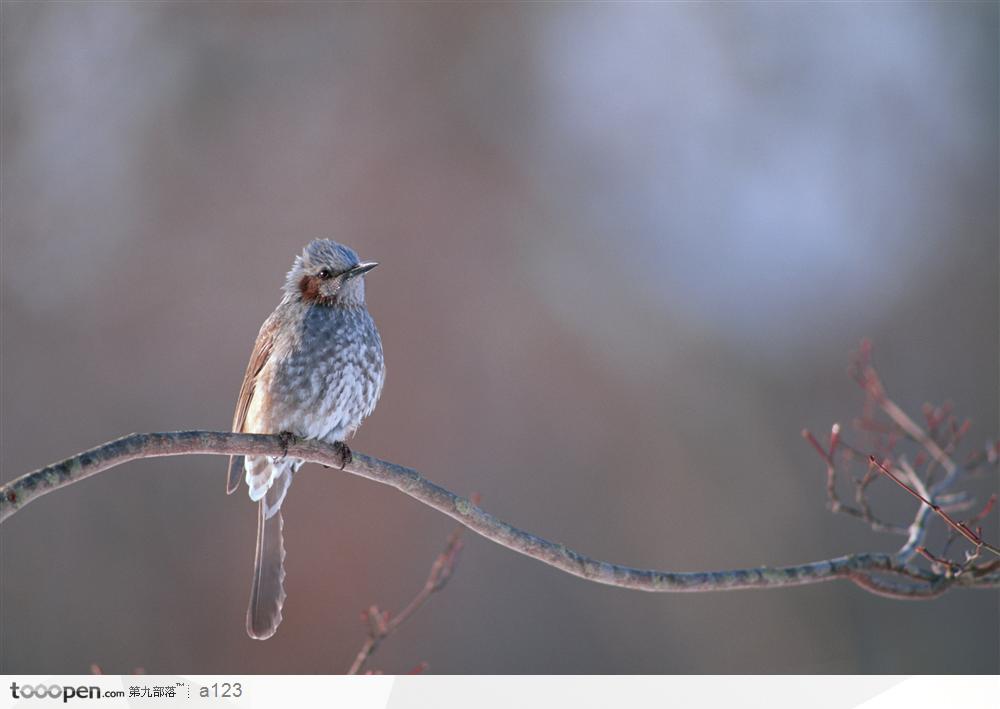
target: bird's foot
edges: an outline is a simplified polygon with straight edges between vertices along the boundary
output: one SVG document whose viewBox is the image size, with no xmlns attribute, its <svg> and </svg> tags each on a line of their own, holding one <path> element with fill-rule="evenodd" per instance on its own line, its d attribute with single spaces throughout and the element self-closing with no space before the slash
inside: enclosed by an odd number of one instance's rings
<svg viewBox="0 0 1000 709">
<path fill-rule="evenodd" d="M 287 457 L 289 446 L 296 441 L 297 437 L 295 434 L 289 431 L 281 431 L 278 435 L 282 448 L 282 454 L 278 461 L 283 460 Z"/>
<path fill-rule="evenodd" d="M 351 463 L 353 459 L 353 455 L 349 447 L 342 441 L 334 441 L 333 446 L 340 457 L 341 461 L 340 469 L 343 470 L 347 464 Z"/>
</svg>

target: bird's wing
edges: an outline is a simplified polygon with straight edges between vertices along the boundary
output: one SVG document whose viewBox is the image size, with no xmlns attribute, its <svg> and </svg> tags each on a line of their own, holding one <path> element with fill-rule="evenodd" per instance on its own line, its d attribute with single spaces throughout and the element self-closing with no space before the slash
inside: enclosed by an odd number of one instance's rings
<svg viewBox="0 0 1000 709">
<path fill-rule="evenodd" d="M 233 432 L 243 432 L 250 403 L 255 391 L 258 376 L 268 361 L 273 350 L 275 338 L 278 328 L 278 318 L 273 314 L 263 324 L 258 334 L 242 383 L 233 420 L 232 428 Z M 227 484 L 227 494 L 232 494 L 238 487 L 243 474 L 244 456 L 231 456 L 230 460 Z"/>
</svg>

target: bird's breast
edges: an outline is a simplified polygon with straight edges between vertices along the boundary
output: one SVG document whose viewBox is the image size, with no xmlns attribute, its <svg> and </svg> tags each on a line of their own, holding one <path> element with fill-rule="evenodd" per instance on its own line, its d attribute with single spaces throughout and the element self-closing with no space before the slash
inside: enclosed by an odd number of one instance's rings
<svg viewBox="0 0 1000 709">
<path fill-rule="evenodd" d="M 352 432 L 372 410 L 379 395 L 384 377 L 384 365 L 380 337 L 370 316 L 364 309 L 315 306 L 305 312 L 298 330 L 274 353 L 267 396 L 272 426 L 308 437 L 341 440 Z"/>
</svg>

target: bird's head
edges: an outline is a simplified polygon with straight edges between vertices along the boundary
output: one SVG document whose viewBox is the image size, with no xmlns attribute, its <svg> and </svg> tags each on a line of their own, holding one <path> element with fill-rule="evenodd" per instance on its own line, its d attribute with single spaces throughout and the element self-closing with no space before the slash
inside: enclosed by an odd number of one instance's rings
<svg viewBox="0 0 1000 709">
<path fill-rule="evenodd" d="M 332 306 L 364 305 L 364 274 L 376 266 L 374 262 L 364 263 L 359 261 L 356 253 L 350 248 L 327 239 L 318 239 L 311 242 L 295 260 L 287 276 L 284 290 L 288 297 L 298 299 L 305 303 Z"/>
</svg>

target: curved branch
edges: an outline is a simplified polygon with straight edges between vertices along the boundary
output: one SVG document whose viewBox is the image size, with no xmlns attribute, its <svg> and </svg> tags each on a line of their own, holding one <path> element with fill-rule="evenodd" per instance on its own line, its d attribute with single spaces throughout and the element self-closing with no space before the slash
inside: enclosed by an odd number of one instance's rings
<svg viewBox="0 0 1000 709">
<path fill-rule="evenodd" d="M 898 599 L 924 599 L 938 596 L 950 587 L 981 588 L 1000 588 L 1000 570 L 994 568 L 988 573 L 969 573 L 947 576 L 897 562 L 891 555 L 878 553 L 853 554 L 833 559 L 785 567 L 766 567 L 710 572 L 670 572 L 634 568 L 593 559 L 571 549 L 519 529 L 479 508 L 474 503 L 429 481 L 414 470 L 355 452 L 344 471 L 390 486 L 447 515 L 487 539 L 570 574 L 601 584 L 650 592 L 692 592 L 797 586 L 847 578 L 865 590 Z M 287 444 L 277 435 L 200 431 L 179 432 L 132 434 L 15 479 L 0 488 L 0 523 L 36 498 L 126 462 L 144 458 L 192 454 L 289 456 L 339 469 L 342 457 L 335 447 L 318 441 L 299 439 Z M 899 580 L 887 580 L 886 575 L 896 576 Z"/>
</svg>

